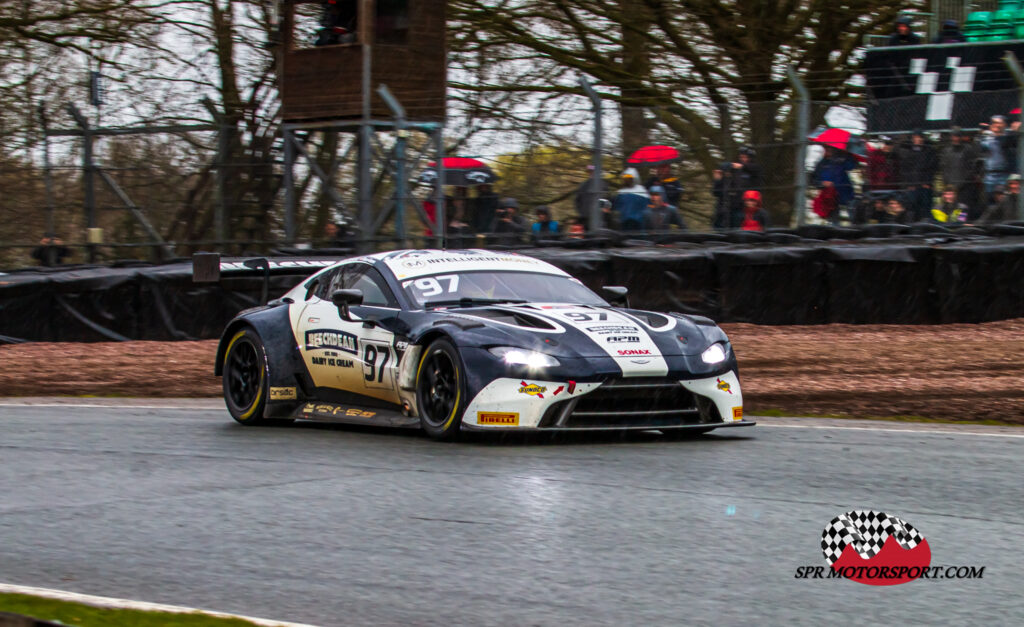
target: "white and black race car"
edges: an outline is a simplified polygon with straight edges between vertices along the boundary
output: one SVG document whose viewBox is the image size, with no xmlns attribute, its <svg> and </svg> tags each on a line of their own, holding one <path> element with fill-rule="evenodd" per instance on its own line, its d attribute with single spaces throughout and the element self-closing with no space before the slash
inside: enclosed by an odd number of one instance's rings
<svg viewBox="0 0 1024 627">
<path fill-rule="evenodd" d="M 421 428 L 436 439 L 454 439 L 461 431 L 651 429 L 671 435 L 755 424 L 743 419 L 741 392 L 735 356 L 725 333 L 711 320 L 696 316 L 628 309 L 625 287 L 605 287 L 610 299 L 625 307 L 614 307 L 565 272 L 545 262 L 523 255 L 482 250 L 405 250 L 351 258 L 324 269 L 265 306 L 244 311 L 227 325 L 218 348 L 215 374 L 222 376 L 225 401 L 232 416 L 244 425 L 296 419 Z"/>
</svg>

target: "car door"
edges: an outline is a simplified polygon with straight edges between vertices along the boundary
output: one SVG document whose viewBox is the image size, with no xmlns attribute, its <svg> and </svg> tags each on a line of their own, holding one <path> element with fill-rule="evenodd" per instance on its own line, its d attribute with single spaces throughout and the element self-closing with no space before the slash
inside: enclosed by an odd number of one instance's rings
<svg viewBox="0 0 1024 627">
<path fill-rule="evenodd" d="M 397 303 L 383 279 L 375 269 L 365 263 L 354 263 L 341 266 L 321 276 L 316 284 L 311 286 L 305 305 L 296 323 L 296 336 L 302 357 L 316 386 L 336 389 L 398 403 L 394 349 L 394 334 L 374 324 L 364 324 L 363 319 L 373 317 L 376 311 L 395 311 Z M 330 299 L 330 294 L 337 289 L 361 289 L 364 294 L 364 305 L 350 308 L 351 321 L 342 319 L 337 308 Z"/>
</svg>

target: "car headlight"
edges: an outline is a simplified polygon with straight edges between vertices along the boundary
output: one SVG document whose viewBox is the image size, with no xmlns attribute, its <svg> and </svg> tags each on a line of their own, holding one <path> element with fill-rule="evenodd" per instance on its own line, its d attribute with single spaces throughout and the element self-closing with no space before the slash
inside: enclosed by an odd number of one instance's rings
<svg viewBox="0 0 1024 627">
<path fill-rule="evenodd" d="M 717 364 L 726 360 L 727 356 L 727 352 L 721 343 L 714 343 L 701 354 L 702 361 L 708 364 Z"/>
<path fill-rule="evenodd" d="M 544 353 L 511 347 L 495 347 L 488 349 L 490 353 L 501 359 L 508 365 L 524 365 L 532 369 L 556 367 L 561 363 L 554 357 Z"/>
</svg>

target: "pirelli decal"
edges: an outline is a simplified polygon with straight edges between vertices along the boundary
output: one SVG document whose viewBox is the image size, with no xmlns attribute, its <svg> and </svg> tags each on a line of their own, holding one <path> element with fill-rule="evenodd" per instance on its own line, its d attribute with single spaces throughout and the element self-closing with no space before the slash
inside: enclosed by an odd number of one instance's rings
<svg viewBox="0 0 1024 627">
<path fill-rule="evenodd" d="M 358 338 L 353 334 L 342 331 L 325 329 L 306 330 L 305 339 L 305 350 L 310 351 L 324 349 L 328 349 L 339 350 L 353 354 L 358 355 Z"/>
<path fill-rule="evenodd" d="M 481 425 L 508 426 L 519 426 L 519 414 L 512 412 L 503 413 L 493 412 L 477 412 L 477 423 Z"/>
</svg>

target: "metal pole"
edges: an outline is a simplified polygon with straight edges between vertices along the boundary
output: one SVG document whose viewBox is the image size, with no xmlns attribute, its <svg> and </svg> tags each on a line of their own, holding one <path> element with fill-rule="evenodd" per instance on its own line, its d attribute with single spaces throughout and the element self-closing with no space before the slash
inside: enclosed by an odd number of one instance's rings
<svg viewBox="0 0 1024 627">
<path fill-rule="evenodd" d="M 1024 70 L 1016 56 L 1010 51 L 1006 51 L 1005 55 L 1003 59 L 1012 74 L 1018 85 L 1019 91 L 1019 102 L 1024 112 Z M 1017 156 L 1016 173 L 1024 173 L 1024 127 L 1020 127 L 1017 132 Z M 1024 193 L 1019 193 L 1017 200 L 1017 218 L 1024 221 Z M 1022 113 L 1020 118 L 1024 119 L 1024 113 Z"/>
<path fill-rule="evenodd" d="M 285 190 L 284 207 L 284 223 L 286 239 L 289 245 L 293 245 L 296 236 L 295 225 L 296 201 L 294 179 L 294 167 L 296 151 L 294 131 L 285 125 L 282 130 L 284 149 L 284 161 L 283 182 Z"/>
<path fill-rule="evenodd" d="M 444 186 L 445 169 L 444 164 L 444 151 L 443 126 L 439 125 L 434 135 L 436 154 L 436 167 L 435 206 L 436 207 L 435 218 L 436 227 L 435 232 L 438 247 L 444 249 L 446 245 L 446 224 Z"/>
<path fill-rule="evenodd" d="M 807 209 L 807 178 L 806 163 L 807 137 L 809 133 L 810 111 L 810 96 L 806 87 L 795 71 L 793 67 L 787 67 L 787 77 L 794 90 L 797 101 L 797 116 L 796 133 L 797 147 L 795 161 L 794 186 L 794 210 L 797 214 L 796 225 L 801 227 L 805 221 Z"/>
<path fill-rule="evenodd" d="M 362 241 L 359 245 L 359 253 L 372 252 L 373 245 L 368 239 L 376 234 L 372 232 L 372 217 L 371 144 L 373 129 L 371 121 L 372 109 L 372 46 L 369 41 L 370 29 L 364 25 L 359 31 L 363 42 L 362 51 L 362 117 L 359 135 L 360 140 L 358 170 L 359 220 Z M 368 15 L 371 3 L 365 0 L 360 3 L 360 15 Z"/>
<path fill-rule="evenodd" d="M 227 174 L 226 169 L 229 147 L 229 130 L 226 125 L 221 124 L 218 131 L 217 176 L 216 182 L 215 221 L 216 238 L 222 242 L 228 240 L 227 229 Z"/>
<path fill-rule="evenodd" d="M 66 109 L 82 130 L 83 146 L 83 155 L 82 159 L 83 171 L 84 205 L 86 216 L 87 228 L 91 229 L 96 228 L 96 210 L 94 176 L 95 166 L 93 159 L 93 137 L 90 124 L 87 119 L 73 103 L 69 103 Z M 96 244 L 89 243 L 88 248 L 88 258 L 90 263 L 95 263 L 97 258 Z"/>
<path fill-rule="evenodd" d="M 48 118 L 43 104 L 38 105 L 38 112 L 43 132 L 44 187 L 45 186 L 47 233 L 55 233 L 55 214 L 54 195 L 52 175 L 52 167 L 50 157 L 49 131 Z"/>
<path fill-rule="evenodd" d="M 396 142 L 394 147 L 395 163 L 395 208 L 396 234 L 401 246 L 407 248 L 407 241 L 405 225 L 405 216 L 407 200 L 406 161 L 407 134 L 406 123 L 406 113 L 399 101 L 395 98 L 386 85 L 381 84 L 378 89 L 378 93 L 392 112 L 395 118 L 396 132 Z"/>
<path fill-rule="evenodd" d="M 591 101 L 594 113 L 594 130 L 592 164 L 593 168 L 590 193 L 587 198 L 589 211 L 588 230 L 593 231 L 597 229 L 601 223 L 601 211 L 599 202 L 602 190 L 601 186 L 603 179 L 602 167 L 603 147 L 603 111 L 601 98 L 585 77 L 581 77 L 579 82 L 585 93 Z"/>
</svg>

